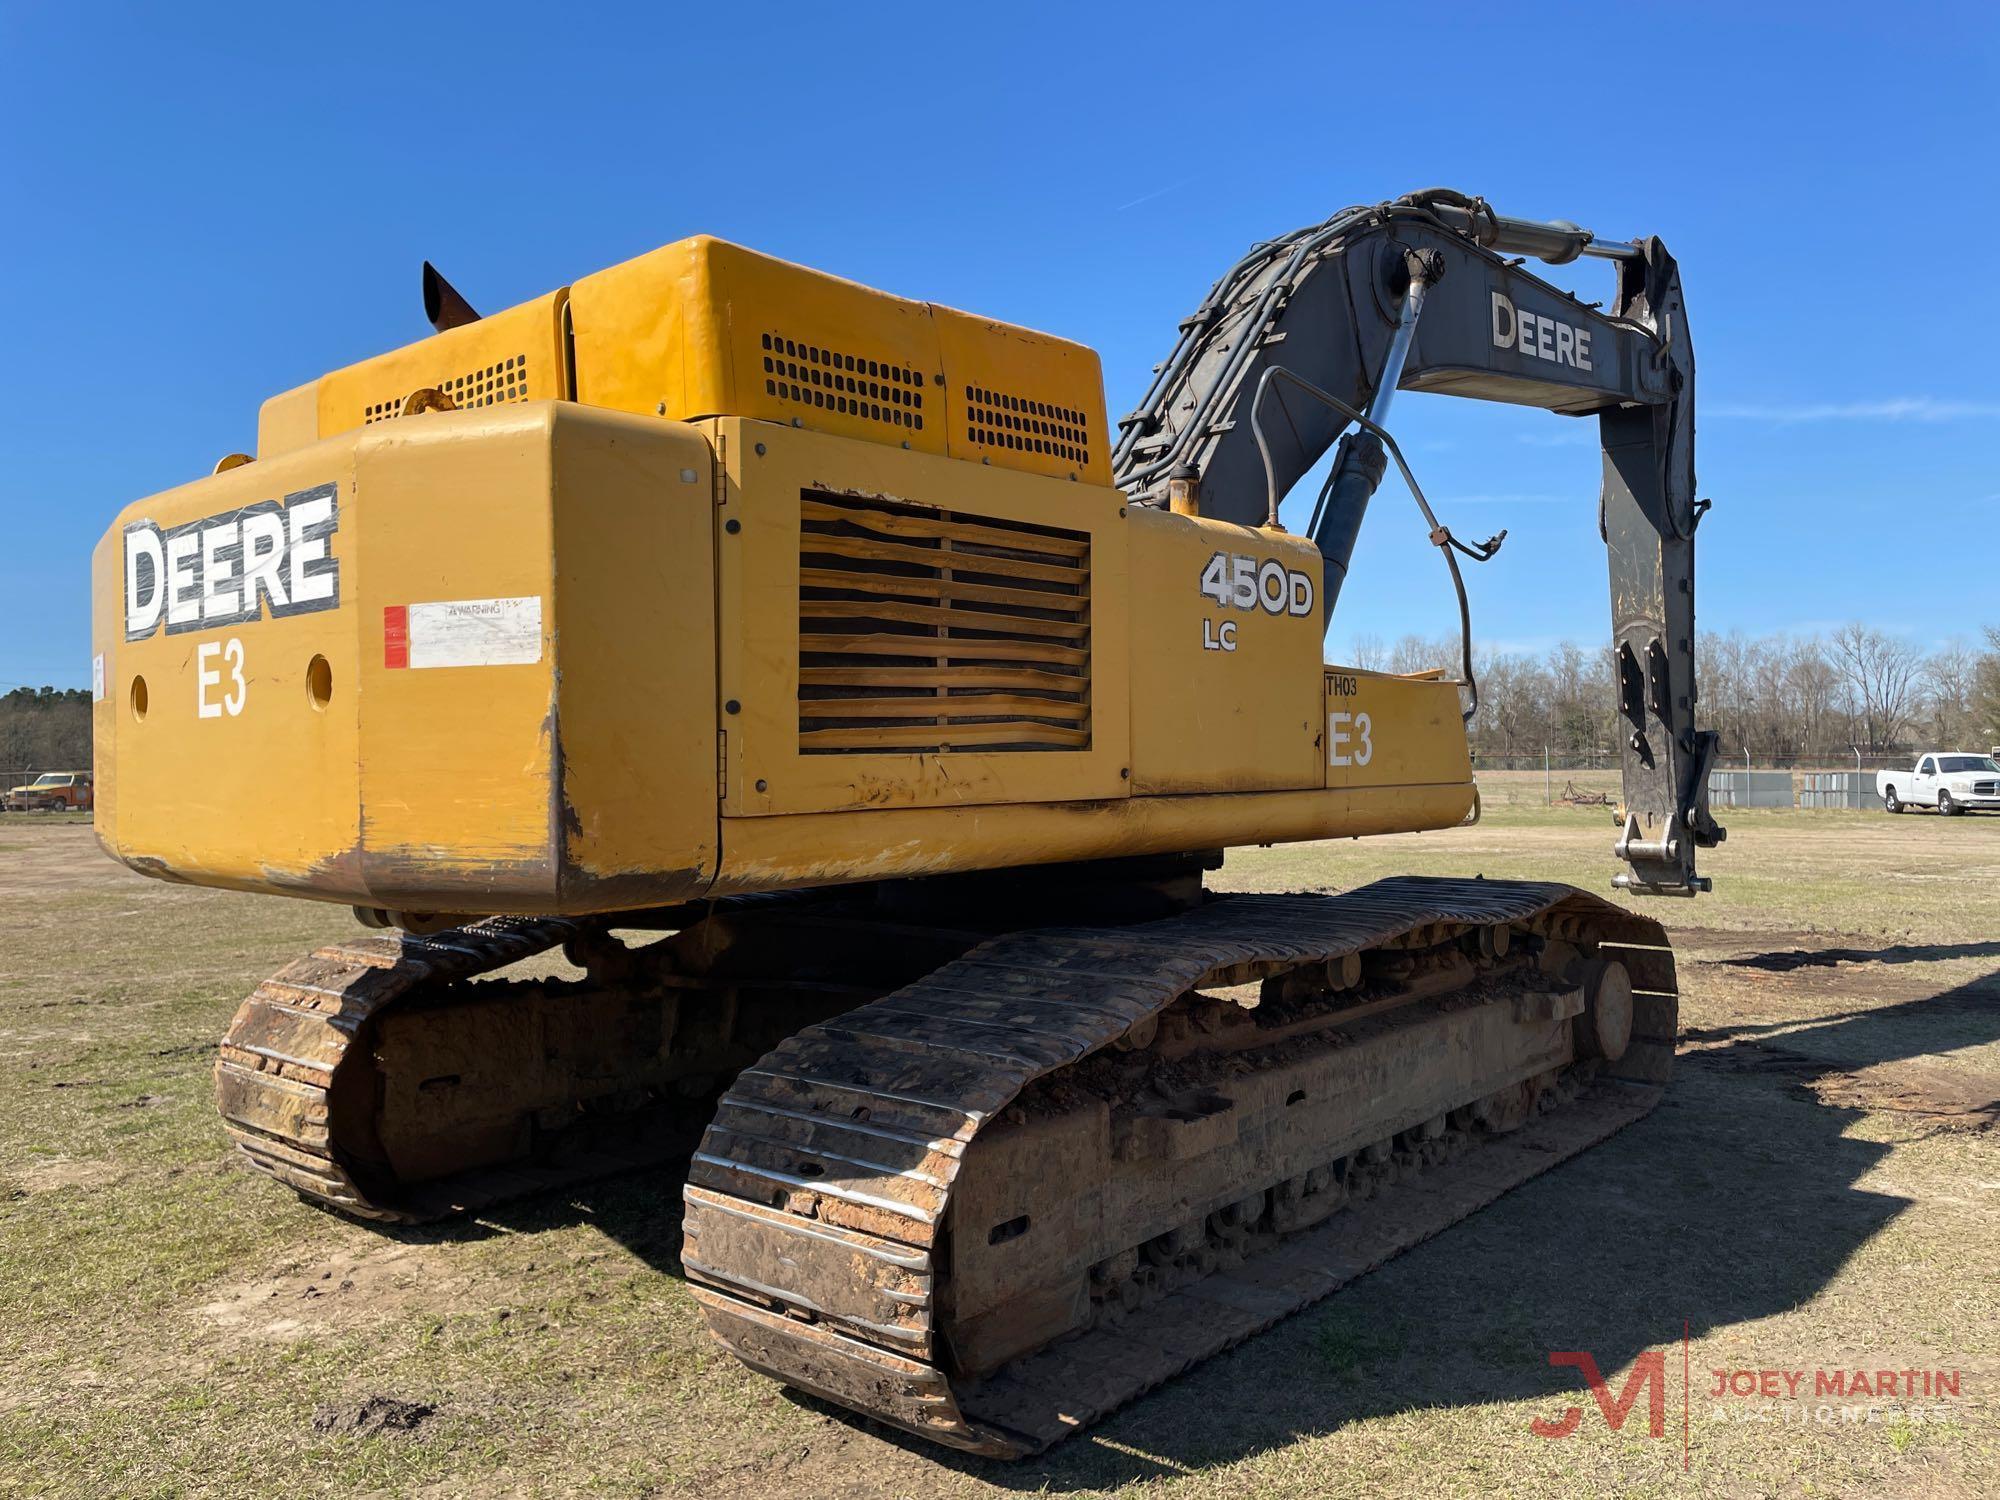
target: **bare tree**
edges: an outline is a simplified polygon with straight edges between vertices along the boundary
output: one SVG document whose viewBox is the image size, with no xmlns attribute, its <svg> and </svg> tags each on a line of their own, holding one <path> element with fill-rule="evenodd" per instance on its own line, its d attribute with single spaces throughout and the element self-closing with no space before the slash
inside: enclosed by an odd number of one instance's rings
<svg viewBox="0 0 2000 1500">
<path fill-rule="evenodd" d="M 1698 651 L 1699 720 L 1721 734 L 1724 758 L 1758 757 L 1781 764 L 1842 764 L 1858 748 L 1881 754 L 1904 752 L 1921 738 L 1924 747 L 2000 745 L 2000 628 L 1990 629 L 1981 645 L 1954 640 L 1927 658 L 1893 634 L 1856 624 L 1830 637 L 1699 637 Z M 1539 756 L 1545 747 L 1563 757 L 1615 756 L 1621 734 L 1615 702 L 1615 656 L 1607 647 L 1588 652 L 1565 641 L 1541 657 L 1483 652 L 1479 657 L 1480 712 L 1471 725 L 1474 748 L 1484 758 Z M 1363 638 L 1371 659 L 1397 672 L 1456 666 L 1457 643 L 1409 636 L 1390 649 Z"/>
<path fill-rule="evenodd" d="M 1922 683 L 1929 715 L 1929 731 L 1932 743 L 1939 748 L 1969 746 L 1976 731 L 1973 700 L 1980 657 L 1964 638 L 1955 638 L 1929 656 L 1922 665 Z"/>
<path fill-rule="evenodd" d="M 1459 674 L 1460 644 L 1457 640 L 1430 640 L 1410 633 L 1399 639 L 1389 657 L 1389 670 L 1402 675 L 1440 669 L 1455 677 Z"/>
<path fill-rule="evenodd" d="M 2000 749 L 2000 627 L 1989 627 L 1985 630 L 1987 650 L 1976 665 L 1973 693 L 1973 715 L 1976 731 L 1989 747 Z"/>
<path fill-rule="evenodd" d="M 1476 664 L 1480 688 L 1480 706 L 1476 721 L 1480 751 L 1507 754 L 1536 754 L 1549 744 L 1547 720 L 1539 687 L 1543 679 L 1539 666 L 1524 655 L 1490 655 Z"/>
<path fill-rule="evenodd" d="M 1750 652 L 1739 631 L 1726 636 L 1700 636 L 1697 640 L 1697 681 L 1707 726 L 1721 733 L 1723 754 L 1741 755 L 1750 748 L 1751 738 L 1747 658 Z"/>
<path fill-rule="evenodd" d="M 1588 752 L 1607 742 L 1610 734 L 1611 691 L 1607 674 L 1611 657 L 1607 652 L 1590 657 L 1572 642 L 1562 642 L 1547 654 L 1545 669 L 1547 681 L 1546 707 L 1552 744 L 1567 753 Z"/>
<path fill-rule="evenodd" d="M 1819 640 L 1811 639 L 1789 644 L 1784 650 L 1785 715 L 1788 721 L 1787 734 L 1795 753 L 1811 756 L 1824 753 L 1847 738 L 1835 723 L 1839 678 Z"/>
<path fill-rule="evenodd" d="M 1921 660 L 1907 643 L 1858 621 L 1838 628 L 1830 640 L 1831 655 L 1847 693 L 1848 704 L 1865 750 L 1887 749 L 1906 724 L 1915 700 Z"/>
</svg>

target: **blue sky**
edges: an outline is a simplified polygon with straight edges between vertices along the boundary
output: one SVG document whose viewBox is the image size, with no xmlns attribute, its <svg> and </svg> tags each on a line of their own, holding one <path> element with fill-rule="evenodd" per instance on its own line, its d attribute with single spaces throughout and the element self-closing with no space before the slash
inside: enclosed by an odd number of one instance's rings
<svg viewBox="0 0 2000 1500">
<path fill-rule="evenodd" d="M 416 269 L 428 255 L 482 308 L 498 308 L 689 232 L 709 231 L 868 283 L 1047 329 L 1101 350 L 1113 417 L 1123 414 L 1209 282 L 1253 240 L 1424 185 L 1481 192 L 1505 213 L 1575 219 L 1612 238 L 1658 232 L 1682 261 L 1699 364 L 1700 485 L 1717 503 L 1701 537 L 1700 621 L 1709 630 L 1805 630 L 1863 617 L 1929 645 L 2000 618 L 2000 370 L 1999 22 L 1990 6 L 1353 6 L 527 6 L 354 8 L 65 6 L 0 0 L 0 284 L 7 286 L 0 387 L 0 685 L 88 682 L 87 565 L 93 540 L 126 501 L 207 472 L 218 454 L 251 446 L 262 396 L 424 333 Z M 1403 397 L 1394 423 L 1444 517 L 1468 536 L 1510 528 L 1506 552 L 1473 576 L 1475 623 L 1487 643 L 1528 650 L 1607 634 L 1593 424 L 1441 397 Z M 1451 597 L 1408 499 L 1386 486 L 1364 534 L 1331 641 L 1448 630 Z M 1598 298 L 1610 273 L 1587 263 L 1553 273 Z"/>
</svg>

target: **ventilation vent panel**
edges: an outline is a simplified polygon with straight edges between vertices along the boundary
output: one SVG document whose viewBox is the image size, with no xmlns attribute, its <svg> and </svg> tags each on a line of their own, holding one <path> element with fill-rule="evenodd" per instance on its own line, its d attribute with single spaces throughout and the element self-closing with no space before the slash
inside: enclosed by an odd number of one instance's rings
<svg viewBox="0 0 2000 1500">
<path fill-rule="evenodd" d="M 528 400 L 527 356 L 515 355 L 485 367 L 438 382 L 436 387 L 451 399 L 456 410 Z M 363 425 L 400 417 L 404 402 L 412 392 L 406 391 L 391 399 L 370 403 L 364 407 Z"/>
<path fill-rule="evenodd" d="M 1081 468 L 1089 464 L 1091 439 L 1087 414 L 1079 409 L 972 385 L 964 386 L 967 405 L 967 437 L 975 447 L 1000 449 L 1055 457 Z"/>
<path fill-rule="evenodd" d="M 801 504 L 799 706 L 801 752 L 822 753 L 1081 750 L 1090 747 L 1090 542 L 1087 534 L 807 491 Z"/>
<path fill-rule="evenodd" d="M 761 335 L 766 394 L 793 404 L 855 416 L 887 426 L 919 431 L 924 429 L 923 373 L 910 366 L 859 356 L 800 341 L 772 332 Z"/>
</svg>

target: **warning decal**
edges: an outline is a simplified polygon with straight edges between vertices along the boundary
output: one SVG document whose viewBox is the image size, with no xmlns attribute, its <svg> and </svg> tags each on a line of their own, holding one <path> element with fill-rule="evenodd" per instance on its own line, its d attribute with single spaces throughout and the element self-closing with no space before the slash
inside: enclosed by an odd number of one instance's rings
<svg viewBox="0 0 2000 1500">
<path fill-rule="evenodd" d="M 538 596 L 512 598 L 429 602 L 387 606 L 384 610 L 384 666 L 391 669 L 519 665 L 539 663 L 542 655 L 542 599 Z"/>
<path fill-rule="evenodd" d="M 408 625 L 409 607 L 405 605 L 387 606 L 384 611 L 384 629 L 385 633 L 384 666 L 390 669 L 400 669 L 409 667 L 408 640 Z"/>
</svg>

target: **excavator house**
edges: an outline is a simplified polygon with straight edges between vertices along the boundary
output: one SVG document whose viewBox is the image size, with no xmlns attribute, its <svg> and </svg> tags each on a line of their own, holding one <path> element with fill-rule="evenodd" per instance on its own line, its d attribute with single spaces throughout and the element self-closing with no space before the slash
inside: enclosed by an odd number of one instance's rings
<svg viewBox="0 0 2000 1500">
<path fill-rule="evenodd" d="M 1322 648 L 1367 506 L 1393 463 L 1468 614 L 1459 560 L 1491 556 L 1436 521 L 1387 426 L 1398 391 L 1437 391 L 1597 418 L 1624 773 L 1617 883 L 1630 894 L 1695 894 L 1713 743 L 1693 715 L 1693 361 L 1677 266 L 1657 239 L 1607 244 L 1574 224 L 1506 218 L 1468 195 L 1429 189 L 1256 245 L 1186 319 L 1135 413 L 1111 427 L 1096 355 L 1063 339 L 875 291 L 709 238 L 686 239 L 484 318 L 426 266 L 431 336 L 270 398 L 251 454 L 125 509 L 93 555 L 97 831 L 113 855 L 149 876 L 351 905 L 361 928 L 283 968 L 241 1004 L 215 1065 L 222 1124 L 257 1168 L 308 1198 L 365 1220 L 418 1222 L 652 1163 L 686 1163 L 684 1272 L 716 1338 L 757 1371 L 940 1443 L 993 1456 L 1025 1456 L 1318 1297 L 1648 1111 L 1669 1079 L 1676 1027 L 1675 966 L 1661 925 L 1627 905 L 1554 883 L 1397 877 L 1327 896 L 1222 895 L 1203 886 L 1231 847 L 1450 828 L 1478 816 L 1465 724 L 1476 702 L 1469 633 L 1456 669 L 1405 677 L 1326 664 Z M 1588 305 L 1523 266 L 1606 260 L 1616 289 Z M 1279 500 L 1331 452 L 1307 535 L 1279 525 Z"/>
</svg>

